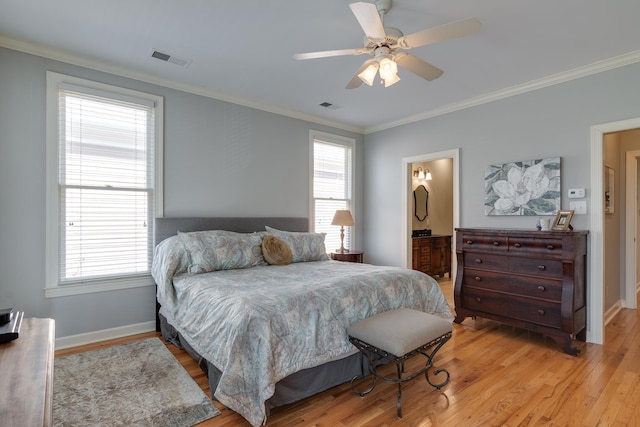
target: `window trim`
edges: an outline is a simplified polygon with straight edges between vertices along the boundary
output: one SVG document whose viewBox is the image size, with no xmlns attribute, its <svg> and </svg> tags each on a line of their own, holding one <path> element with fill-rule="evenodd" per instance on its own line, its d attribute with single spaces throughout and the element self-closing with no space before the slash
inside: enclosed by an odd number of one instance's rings
<svg viewBox="0 0 640 427">
<path fill-rule="evenodd" d="M 314 144 L 316 139 L 329 143 L 349 147 L 351 150 L 351 190 L 350 208 L 354 221 L 357 217 L 356 206 L 355 200 L 356 196 L 355 190 L 356 186 L 356 164 L 357 160 L 356 151 L 356 140 L 352 138 L 347 137 L 314 130 L 310 130 L 309 135 L 309 231 L 315 231 L 314 174 Z M 357 220 L 351 232 L 352 244 L 355 244 L 356 238 L 356 234 Z M 327 254 L 335 249 L 327 248 Z"/>
<path fill-rule="evenodd" d="M 48 71 L 46 75 L 46 211 L 45 260 L 45 297 L 50 298 L 156 285 L 149 274 L 93 280 L 89 282 L 60 285 L 58 277 L 59 239 L 58 227 L 59 223 L 58 172 L 59 165 L 58 150 L 58 127 L 59 123 L 58 88 L 68 84 L 88 89 L 89 92 L 97 90 L 123 96 L 147 100 L 154 103 L 155 125 L 155 147 L 154 217 L 163 217 L 163 145 L 163 125 L 164 121 L 163 108 L 164 97 Z"/>
</svg>

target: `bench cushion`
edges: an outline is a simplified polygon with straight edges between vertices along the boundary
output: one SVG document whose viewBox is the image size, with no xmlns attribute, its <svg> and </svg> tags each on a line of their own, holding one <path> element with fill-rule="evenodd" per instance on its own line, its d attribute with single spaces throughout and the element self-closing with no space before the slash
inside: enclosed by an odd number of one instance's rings
<svg viewBox="0 0 640 427">
<path fill-rule="evenodd" d="M 411 309 L 403 308 L 384 312 L 355 323 L 348 328 L 349 335 L 394 355 L 400 357 L 431 341 L 452 331 L 452 326 L 449 321 L 431 314 Z"/>
</svg>

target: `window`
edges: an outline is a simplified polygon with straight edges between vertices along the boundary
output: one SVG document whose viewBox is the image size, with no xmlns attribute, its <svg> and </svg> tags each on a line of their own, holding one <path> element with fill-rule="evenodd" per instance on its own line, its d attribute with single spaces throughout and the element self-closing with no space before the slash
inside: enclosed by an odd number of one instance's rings
<svg viewBox="0 0 640 427">
<path fill-rule="evenodd" d="M 153 218 L 161 213 L 161 162 L 161 140 L 162 98 L 54 73 L 48 73 L 47 114 L 48 137 L 47 270 L 46 296 L 56 296 L 149 285 L 153 283 L 149 276 L 153 252 Z"/>
<path fill-rule="evenodd" d="M 312 195 L 313 231 L 326 233 L 325 245 L 328 252 L 340 249 L 340 227 L 331 224 L 335 211 L 341 209 L 349 209 L 355 217 L 353 210 L 353 158 L 354 144 L 353 140 L 316 132 L 312 132 L 311 137 L 313 158 Z M 353 247 L 352 227 L 345 227 L 344 247 L 349 249 Z"/>
</svg>

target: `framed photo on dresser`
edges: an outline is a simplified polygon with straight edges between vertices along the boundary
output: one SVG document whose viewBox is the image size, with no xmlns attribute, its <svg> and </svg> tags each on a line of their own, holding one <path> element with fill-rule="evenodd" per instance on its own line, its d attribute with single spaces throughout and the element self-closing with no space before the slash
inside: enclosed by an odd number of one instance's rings
<svg viewBox="0 0 640 427">
<path fill-rule="evenodd" d="M 574 210 L 559 210 L 551 228 L 552 230 L 563 231 L 571 230 L 573 228 L 570 224 L 572 218 L 574 214 Z"/>
</svg>

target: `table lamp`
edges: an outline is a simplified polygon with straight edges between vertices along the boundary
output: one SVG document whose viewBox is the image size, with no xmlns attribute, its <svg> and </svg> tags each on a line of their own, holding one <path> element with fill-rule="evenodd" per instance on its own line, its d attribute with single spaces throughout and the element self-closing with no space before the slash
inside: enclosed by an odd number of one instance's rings
<svg viewBox="0 0 640 427">
<path fill-rule="evenodd" d="M 340 253 L 348 252 L 348 250 L 344 248 L 344 226 L 354 226 L 354 221 L 352 216 L 350 210 L 337 210 L 334 215 L 333 219 L 331 223 L 333 225 L 341 225 L 340 233 L 341 241 L 341 246 L 339 250 Z"/>
</svg>

